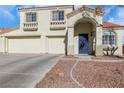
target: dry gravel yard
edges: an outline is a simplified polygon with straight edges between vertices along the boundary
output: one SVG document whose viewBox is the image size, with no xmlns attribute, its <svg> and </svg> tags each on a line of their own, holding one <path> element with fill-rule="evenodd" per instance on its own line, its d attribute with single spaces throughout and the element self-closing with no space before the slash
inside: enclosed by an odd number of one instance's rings
<svg viewBox="0 0 124 93">
<path fill-rule="evenodd" d="M 38 83 L 36 87 L 41 88 L 39 87 L 44 88 L 58 88 L 56 87 L 61 88 L 65 87 L 63 88 L 68 87 L 68 88 L 71 87 L 77 87 L 77 83 L 76 85 L 75 82 L 73 82 L 70 78 L 70 73 L 69 75 L 70 71 L 71 67 L 72 67 L 75 62 L 76 61 L 70 61 L 66 62 L 64 61 L 60 61 L 46 76 L 39 84 Z"/>
<path fill-rule="evenodd" d="M 70 76 L 70 73 L 71 69 L 76 62 L 77 58 L 73 58 L 69 57 L 70 58 L 65 57 L 67 58 L 64 58 L 54 66 L 52 70 L 48 73 L 47 74 L 41 82 L 36 85 L 37 88 L 76 88 L 80 87 L 93 88 L 109 88 L 120 87 L 118 88 L 124 87 L 124 61 L 121 62 L 117 60 L 124 60 L 120 58 L 104 57 L 100 58 L 92 58 L 92 60 L 96 60 L 98 59 L 98 61 L 97 62 L 93 61 L 81 61 L 79 60 L 77 65 L 75 67 L 73 71 L 73 75 L 76 81 L 77 80 L 80 84 L 82 86 L 78 86 L 78 84 L 74 82 Z M 99 60 L 105 60 L 103 59 L 110 60 L 110 62 L 102 61 L 101 63 Z M 112 61 L 115 60 L 114 62 Z"/>
</svg>

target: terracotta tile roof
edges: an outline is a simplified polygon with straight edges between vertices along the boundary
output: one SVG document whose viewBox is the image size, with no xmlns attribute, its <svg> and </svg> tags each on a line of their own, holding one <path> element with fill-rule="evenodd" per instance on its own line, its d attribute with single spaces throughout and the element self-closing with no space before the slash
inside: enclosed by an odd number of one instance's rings
<svg viewBox="0 0 124 93">
<path fill-rule="evenodd" d="M 104 12 L 101 7 L 100 9 L 100 6 L 95 7 L 97 8 L 93 8 L 87 5 L 84 5 L 80 6 L 80 8 L 78 8 L 67 14 L 66 15 L 67 17 L 71 17 L 70 16 L 80 12 L 81 10 L 82 12 L 82 9 L 89 11 L 94 13 L 94 17 L 96 15 L 103 15 L 104 13 Z"/>
<path fill-rule="evenodd" d="M 94 12 L 95 12 L 95 9 L 85 5 L 82 5 L 80 8 L 76 9 L 71 12 L 66 14 L 66 16 L 69 16 L 74 14 L 80 12 L 80 9 L 83 8 L 84 8 L 89 11 Z"/>
<path fill-rule="evenodd" d="M 103 24 L 102 24 L 104 28 L 109 28 L 120 27 L 124 27 L 124 26 L 117 24 L 109 22 L 103 22 Z"/>
<path fill-rule="evenodd" d="M 0 34 L 1 34 L 13 31 L 19 29 L 17 28 L 0 28 Z"/>
</svg>

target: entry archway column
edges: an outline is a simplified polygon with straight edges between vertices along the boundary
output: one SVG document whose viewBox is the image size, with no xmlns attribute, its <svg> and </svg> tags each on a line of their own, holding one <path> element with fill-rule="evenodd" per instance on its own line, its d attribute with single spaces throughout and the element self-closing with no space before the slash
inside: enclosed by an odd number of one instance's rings
<svg viewBox="0 0 124 93">
<path fill-rule="evenodd" d="M 103 56 L 103 52 L 102 39 L 102 27 L 100 26 L 96 26 L 96 44 L 95 48 L 96 46 L 95 51 L 95 55 L 98 56 Z"/>
<path fill-rule="evenodd" d="M 74 27 L 68 27 L 67 38 L 67 55 L 74 55 Z"/>
</svg>

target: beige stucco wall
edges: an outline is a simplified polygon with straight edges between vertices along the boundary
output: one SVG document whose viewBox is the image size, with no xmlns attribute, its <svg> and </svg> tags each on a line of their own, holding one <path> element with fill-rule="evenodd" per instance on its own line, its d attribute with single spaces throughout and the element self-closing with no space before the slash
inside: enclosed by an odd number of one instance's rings
<svg viewBox="0 0 124 93">
<path fill-rule="evenodd" d="M 115 30 L 115 31 L 117 35 L 116 40 L 117 38 L 116 43 L 118 47 L 117 52 L 116 50 L 115 54 L 118 55 L 122 56 L 123 52 L 122 54 L 122 40 L 123 42 L 122 38 L 123 39 L 122 37 L 123 33 L 122 35 L 122 30 Z"/>
<path fill-rule="evenodd" d="M 23 24 L 25 21 L 25 13 L 30 12 L 36 12 L 37 14 L 38 29 L 37 33 L 38 32 L 42 32 L 41 33 L 46 35 L 49 34 L 54 33 L 52 34 L 56 33 L 55 34 L 59 32 L 57 31 L 59 31 L 60 35 L 63 33 L 64 35 L 66 33 L 66 29 L 64 30 L 62 30 L 52 31 L 50 29 L 50 25 L 52 13 L 52 11 L 60 10 L 64 10 L 65 14 L 65 21 L 67 21 L 66 16 L 66 14 L 72 12 L 73 11 L 73 7 L 63 6 L 61 7 L 54 7 L 50 8 L 52 7 L 48 8 L 43 8 L 42 10 L 42 8 L 38 10 L 34 9 L 36 10 L 26 11 L 20 11 L 20 30 L 24 32 L 23 28 Z"/>
<path fill-rule="evenodd" d="M 82 11 L 79 13 L 75 14 L 75 15 L 68 18 L 68 22 L 67 23 L 69 24 L 66 24 L 70 27 L 73 27 L 78 21 L 84 18 L 85 19 L 88 17 L 83 17 L 83 14 L 87 13 L 90 17 L 91 19 L 89 20 L 93 22 L 94 21 L 95 23 L 95 20 L 98 24 L 102 24 L 103 20 L 102 19 L 102 15 L 98 15 L 94 16 L 94 13 L 87 11 Z M 94 20 L 91 20 L 92 19 Z"/>
<path fill-rule="evenodd" d="M 54 45 L 58 45 L 58 43 L 59 42 L 61 42 L 63 43 L 62 44 L 61 49 L 60 47 L 57 51 L 57 53 L 61 52 L 59 53 L 63 53 L 65 52 L 64 48 L 65 50 L 65 43 L 62 42 L 64 39 L 65 39 L 65 37 L 67 29 L 66 20 L 67 22 L 66 14 L 71 12 L 73 11 L 73 7 L 71 6 L 62 6 L 58 7 L 52 7 L 36 9 L 32 9 L 27 11 L 20 11 L 20 28 L 17 30 L 0 35 L 1 36 L 0 39 L 1 44 L 0 45 L 0 52 L 8 52 L 8 47 L 10 46 L 14 46 L 15 51 L 13 50 L 11 51 L 18 52 L 20 51 L 17 51 L 21 45 L 22 49 L 27 47 L 20 43 L 23 43 L 24 40 L 26 42 L 24 43 L 29 43 L 30 46 L 32 43 L 32 45 L 29 49 L 29 50 L 33 49 L 34 46 L 33 46 L 33 42 L 38 43 L 37 44 L 37 48 L 38 47 L 36 51 L 40 53 L 48 53 L 50 49 L 49 48 L 49 41 L 51 44 L 52 40 L 48 37 L 52 36 L 54 38 L 56 36 L 57 36 L 59 37 L 54 39 L 57 39 L 52 41 L 58 41 L 53 44 Z M 52 11 L 56 11 L 54 10 L 64 10 L 65 14 L 65 29 L 61 30 L 50 30 L 50 29 L 51 23 L 50 25 L 51 19 L 51 15 Z M 25 13 L 27 13 L 28 12 L 35 12 L 37 13 L 37 17 L 38 29 L 37 31 L 24 31 L 23 29 L 23 25 L 25 22 Z M 32 38 L 32 42 L 29 42 L 31 39 L 29 40 L 28 40 L 25 38 L 22 37 L 32 37 Z M 39 39 L 35 41 L 33 40 L 33 36 L 34 37 L 37 36 L 39 37 Z M 24 38 L 23 39 L 22 42 L 19 40 L 18 39 L 20 37 Z M 10 42 L 16 42 L 17 44 L 12 45 Z M 12 39 L 10 40 L 9 38 L 14 38 L 12 37 L 17 38 L 17 40 Z M 18 41 L 20 42 L 18 45 Z M 34 52 L 35 54 L 35 51 L 31 51 Z M 62 37 L 62 39 L 59 38 Z M 8 44 L 10 43 L 11 45 Z M 53 47 L 55 46 L 51 46 Z M 24 52 L 23 50 L 22 52 Z M 29 52 L 28 50 L 27 52 Z"/>
<path fill-rule="evenodd" d="M 37 12 L 37 18 L 38 26 L 38 30 L 33 32 L 33 30 L 31 33 L 36 34 L 34 33 L 38 33 L 41 34 L 42 50 L 43 53 L 48 53 L 49 47 L 48 48 L 49 44 L 49 40 L 50 41 L 48 37 L 51 36 L 56 37 L 54 36 L 58 36 L 62 37 L 61 36 L 65 37 L 66 35 L 67 27 L 66 23 L 67 21 L 66 14 L 67 14 L 73 11 L 73 7 L 71 6 L 63 6 L 59 7 L 54 7 L 50 8 L 52 7 L 48 8 L 42 8 L 38 10 L 25 11 L 21 11 L 20 14 L 20 28 L 21 32 L 28 33 L 29 33 L 31 32 L 29 31 L 25 32 L 23 29 L 23 24 L 25 21 L 25 13 L 28 12 Z M 52 11 L 56 11 L 57 10 L 64 10 L 65 14 L 65 21 L 64 19 L 65 23 L 65 29 L 59 30 L 52 30 L 50 29 L 51 25 L 50 23 L 53 21 L 51 19 L 52 15 Z M 56 46 L 57 44 L 57 42 L 54 42 Z M 60 48 L 60 53 L 62 53 L 62 51 Z M 59 41 L 59 38 L 55 38 L 58 39 Z M 65 51 L 64 49 L 63 54 Z M 65 46 L 62 48 L 63 49 Z"/>
</svg>

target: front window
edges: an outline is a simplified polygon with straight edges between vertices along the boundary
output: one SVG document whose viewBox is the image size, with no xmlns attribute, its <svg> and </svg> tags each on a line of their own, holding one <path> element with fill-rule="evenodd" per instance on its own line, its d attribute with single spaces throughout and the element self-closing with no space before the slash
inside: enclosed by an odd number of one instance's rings
<svg viewBox="0 0 124 93">
<path fill-rule="evenodd" d="M 29 12 L 31 13 L 26 13 L 26 22 L 36 22 L 37 20 L 37 14 L 34 12 Z"/>
<path fill-rule="evenodd" d="M 115 45 L 116 43 L 116 33 L 112 31 L 107 31 L 109 32 L 104 32 L 103 35 L 103 44 L 106 45 Z"/>
<path fill-rule="evenodd" d="M 63 21 L 64 19 L 64 11 L 53 11 L 52 14 L 52 21 Z"/>
</svg>

